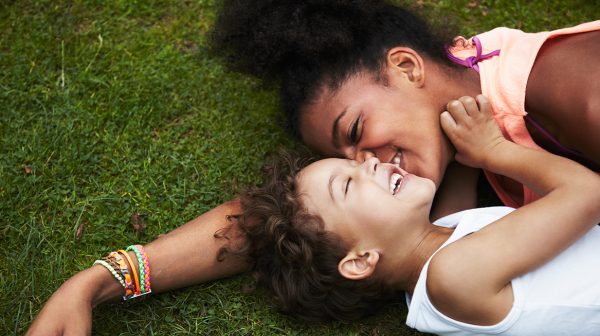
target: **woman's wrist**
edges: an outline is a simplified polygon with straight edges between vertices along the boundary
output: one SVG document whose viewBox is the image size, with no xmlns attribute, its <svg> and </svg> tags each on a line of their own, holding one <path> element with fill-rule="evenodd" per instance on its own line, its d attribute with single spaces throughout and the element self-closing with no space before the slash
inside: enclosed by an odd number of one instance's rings
<svg viewBox="0 0 600 336">
<path fill-rule="evenodd" d="M 73 277 L 70 281 L 74 281 L 74 285 L 81 287 L 77 290 L 83 291 L 82 296 L 88 300 L 93 307 L 106 302 L 118 301 L 123 295 L 123 288 L 107 269 L 99 265 L 95 265 L 83 271 L 82 271 Z"/>
</svg>

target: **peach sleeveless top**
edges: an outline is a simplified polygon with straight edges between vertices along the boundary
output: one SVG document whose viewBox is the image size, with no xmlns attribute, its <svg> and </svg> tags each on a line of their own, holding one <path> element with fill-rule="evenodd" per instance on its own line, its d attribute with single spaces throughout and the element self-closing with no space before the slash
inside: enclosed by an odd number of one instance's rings
<svg viewBox="0 0 600 336">
<path fill-rule="evenodd" d="M 556 36 L 600 30 L 600 20 L 571 27 L 548 32 L 528 33 L 519 30 L 506 28 L 497 28 L 469 39 L 457 37 L 454 44 L 448 51 L 448 57 L 454 62 L 474 69 L 479 72 L 482 92 L 490 101 L 495 119 L 507 139 L 530 148 L 544 150 L 533 141 L 526 126 L 526 122 L 530 122 L 535 128 L 540 126 L 533 120 L 528 120 L 525 108 L 525 94 L 528 77 L 535 61 L 537 54 L 545 41 Z M 505 205 L 512 207 L 518 207 L 531 202 L 538 198 L 533 191 L 511 179 L 485 171 L 486 176 L 493 188 Z"/>
</svg>

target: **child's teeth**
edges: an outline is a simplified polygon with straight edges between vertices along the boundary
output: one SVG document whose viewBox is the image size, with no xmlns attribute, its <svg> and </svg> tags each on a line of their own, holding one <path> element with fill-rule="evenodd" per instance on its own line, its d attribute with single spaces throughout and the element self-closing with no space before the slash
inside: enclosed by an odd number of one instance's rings
<svg viewBox="0 0 600 336">
<path fill-rule="evenodd" d="M 390 191 L 393 195 L 397 186 L 397 182 L 402 179 L 402 176 L 400 174 L 396 173 L 393 173 L 390 180 L 390 187 L 389 185 Z"/>
</svg>

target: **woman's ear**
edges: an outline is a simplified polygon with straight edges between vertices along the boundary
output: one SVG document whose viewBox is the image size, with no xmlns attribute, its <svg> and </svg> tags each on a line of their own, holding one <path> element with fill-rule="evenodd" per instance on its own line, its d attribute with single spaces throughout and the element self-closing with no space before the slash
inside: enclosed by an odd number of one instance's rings
<svg viewBox="0 0 600 336">
<path fill-rule="evenodd" d="M 424 62 L 421 56 L 413 49 L 404 47 L 394 47 L 387 52 L 387 68 L 394 74 L 398 74 L 402 75 L 418 87 L 424 86 Z"/>
<path fill-rule="evenodd" d="M 375 250 L 369 250 L 359 254 L 352 251 L 347 254 L 346 257 L 341 260 L 338 265 L 338 270 L 343 277 L 352 280 L 359 280 L 364 279 L 370 276 L 374 273 L 377 264 L 379 260 L 379 253 Z"/>
</svg>

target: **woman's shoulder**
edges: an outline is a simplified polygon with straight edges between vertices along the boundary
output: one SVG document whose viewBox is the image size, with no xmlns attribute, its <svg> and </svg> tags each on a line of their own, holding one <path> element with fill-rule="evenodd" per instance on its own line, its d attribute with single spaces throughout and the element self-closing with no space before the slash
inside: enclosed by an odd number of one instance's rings
<svg viewBox="0 0 600 336">
<path fill-rule="evenodd" d="M 551 133 L 564 146 L 582 153 L 596 163 L 600 162 L 600 155 L 597 149 L 600 144 L 599 138 L 595 135 L 600 123 L 600 97 L 597 93 L 600 88 L 600 83 L 597 79 L 600 75 L 600 58 L 591 56 L 596 54 L 600 44 L 600 23 L 597 30 L 580 34 L 562 35 L 549 40 L 542 46 L 531 71 L 527 84 L 525 103 L 527 111 Z"/>
</svg>

